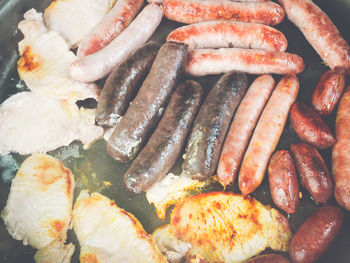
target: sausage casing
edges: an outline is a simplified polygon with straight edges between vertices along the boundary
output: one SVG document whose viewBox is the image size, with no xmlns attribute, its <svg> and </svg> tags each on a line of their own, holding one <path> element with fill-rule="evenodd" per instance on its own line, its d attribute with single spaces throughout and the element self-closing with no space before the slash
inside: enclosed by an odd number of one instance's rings
<svg viewBox="0 0 350 263">
<path fill-rule="evenodd" d="M 202 94 L 202 89 L 200 85 L 193 81 L 187 81 L 178 86 L 172 96 L 163 116 L 154 132 L 145 146 L 124 175 L 124 184 L 128 190 L 137 193 L 147 191 L 153 184 L 162 179 L 174 164 L 185 142 L 186 137 L 190 129 L 201 102 Z"/>
<path fill-rule="evenodd" d="M 250 85 L 235 114 L 231 125 L 224 142 L 219 162 L 217 173 L 219 182 L 225 186 L 234 183 L 242 159 L 252 133 L 255 127 L 259 117 L 275 85 L 275 81 L 271 75 L 261 75 Z"/>
<path fill-rule="evenodd" d="M 215 171 L 219 158 L 220 151 L 228 128 L 234 112 L 241 100 L 248 86 L 248 78 L 245 73 L 229 72 L 222 76 L 211 90 L 200 109 L 198 115 L 195 120 L 193 128 L 189 138 L 184 156 L 183 168 L 184 172 L 189 174 L 194 179 L 203 181 L 210 177 Z"/>
<path fill-rule="evenodd" d="M 309 192 L 316 202 L 321 203 L 325 203 L 330 197 L 333 193 L 333 183 L 328 169 L 317 149 L 311 145 L 306 143 L 299 143 L 291 145 L 290 149 L 293 154 L 299 174 L 301 181 L 302 186 Z"/>
<path fill-rule="evenodd" d="M 162 45 L 157 55 L 148 75 L 140 88 L 138 93 L 122 119 L 117 125 L 113 133 L 107 143 L 107 150 L 110 155 L 117 160 L 125 162 L 134 158 L 144 144 L 146 139 L 150 134 L 156 124 L 160 109 L 164 104 L 174 89 L 177 81 L 182 71 L 187 58 L 187 46 L 173 43 L 167 43 Z"/>
<path fill-rule="evenodd" d="M 238 178 L 239 187 L 243 195 L 251 193 L 260 185 L 263 180 L 269 160 L 276 147 L 286 122 L 290 108 L 296 99 L 299 89 L 299 83 L 298 78 L 294 75 L 287 75 L 279 81 L 264 109 L 260 117 L 244 156 Z"/>
<path fill-rule="evenodd" d="M 294 263 L 309 263 L 314 262 L 321 257 L 321 256 L 327 249 L 339 232 L 343 223 L 343 218 L 344 216 L 342 211 L 339 207 L 331 206 L 326 206 L 317 209 L 314 213 L 310 215 L 307 219 L 297 231 L 291 241 L 289 248 L 289 255 Z"/>
<path fill-rule="evenodd" d="M 251 259 L 246 263 L 290 263 L 290 261 L 284 257 L 280 255 L 276 254 L 263 254 L 265 255 L 258 256 Z"/>
<path fill-rule="evenodd" d="M 344 93 L 339 105 L 336 119 L 335 130 L 337 141 L 333 148 L 332 155 L 332 168 L 335 184 L 335 197 L 338 203 L 346 209 L 350 211 L 350 141 L 349 137 L 350 117 L 350 85 Z"/>
<path fill-rule="evenodd" d="M 110 74 L 105 83 L 100 95 L 96 110 L 96 121 L 98 125 L 108 127 L 114 127 L 121 116 L 123 116 L 127 109 L 131 100 L 136 94 L 138 89 L 148 72 L 152 64 L 160 46 L 157 42 L 150 41 L 140 48 L 131 56 L 127 59 Z"/>
<path fill-rule="evenodd" d="M 326 124 L 314 109 L 304 104 L 296 102 L 292 107 L 290 113 L 290 117 L 291 123 L 294 129 L 298 136 L 301 140 L 311 144 L 319 149 L 323 149 L 331 147 L 336 142 L 335 138 L 333 134 Z"/>
<path fill-rule="evenodd" d="M 330 70 L 323 74 L 315 89 L 313 93 L 311 102 L 314 109 L 322 116 L 326 116 L 330 114 L 333 110 L 337 104 L 342 94 L 343 90 L 345 86 L 346 78 L 346 71 L 342 68 L 337 67 Z"/>
<path fill-rule="evenodd" d="M 269 184 L 271 196 L 276 206 L 283 210 L 289 214 L 294 213 L 299 203 L 299 188 L 296 170 L 293 158 L 291 153 L 287 150 L 280 150 L 275 153 L 272 157 L 269 164 L 268 169 L 268 174 Z"/>
</svg>

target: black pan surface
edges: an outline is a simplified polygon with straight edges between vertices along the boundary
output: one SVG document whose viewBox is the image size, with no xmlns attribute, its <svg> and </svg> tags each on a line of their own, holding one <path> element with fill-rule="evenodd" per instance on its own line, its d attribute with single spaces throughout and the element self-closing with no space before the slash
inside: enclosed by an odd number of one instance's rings
<svg viewBox="0 0 350 263">
<path fill-rule="evenodd" d="M 133 195 L 126 192 L 122 186 L 122 176 L 130 164 L 122 164 L 117 162 L 107 154 L 105 149 L 106 145 L 105 141 L 101 140 L 92 145 L 89 150 L 83 150 L 81 143 L 76 142 L 48 153 L 62 160 L 66 166 L 70 168 L 76 177 L 76 185 L 75 197 L 83 187 L 94 191 L 98 191 L 114 200 L 117 205 L 132 213 L 140 220 L 146 231 L 150 233 L 157 227 L 168 222 L 169 216 L 163 221 L 157 218 L 153 206 L 149 205 L 144 195 Z M 23 19 L 23 13 L 30 8 L 36 8 L 41 13 L 51 0 L 0 0 L 0 103 L 11 95 L 26 89 L 25 84 L 20 80 L 17 72 L 16 63 L 18 59 L 17 42 L 24 37 L 16 29 L 19 21 Z M 301 87 L 298 100 L 309 103 L 314 88 L 321 76 L 328 68 L 322 62 L 318 55 L 307 42 L 300 31 L 286 19 L 276 27 L 284 33 L 289 43 L 287 51 L 301 55 L 306 65 L 305 71 L 298 76 Z M 21 242 L 15 240 L 7 233 L 3 221 L 0 221 L 0 262 L 34 262 L 33 258 L 35 251 L 29 247 L 23 246 Z M 350 43 L 350 0 L 314 0 L 318 5 L 328 14 L 348 43 Z M 350 263 L 350 212 L 345 212 L 344 225 L 339 235 L 329 249 L 319 261 L 319 263 Z M 0 209 L 2 210 L 6 203 L 10 187 L 11 181 L 15 174 L 18 167 L 27 156 L 15 154 L 0 157 Z M 317 204 L 311 199 L 309 194 L 302 189 L 303 197 L 296 213 L 288 217 L 293 232 L 295 232 L 309 214 L 317 208 Z M 152 39 L 163 43 L 168 33 L 182 24 L 169 21 L 164 18 L 161 25 L 152 37 Z M 288 149 L 291 144 L 299 141 L 291 127 L 288 120 L 277 149 Z M 263 183 L 253 195 L 257 199 L 265 204 L 274 206 L 269 193 L 267 179 Z M 201 83 L 206 92 L 211 88 L 219 76 L 209 76 L 211 77 L 191 78 Z M 70 230 L 68 238 L 78 246 L 71 262 L 79 262 L 79 247 L 74 233 Z M 331 149 L 320 151 L 330 169 L 331 167 Z M 334 131 L 335 112 L 325 120 Z M 181 161 L 180 159 L 171 171 L 177 174 L 181 172 Z M 212 185 L 205 190 L 223 190 L 219 185 Z M 102 181 L 110 181 L 113 185 L 106 188 Z M 239 192 L 236 185 L 225 190 Z M 279 80 L 281 76 L 274 75 L 275 79 Z M 330 204 L 336 204 L 335 200 L 331 199 Z M 257 77 L 252 75 L 251 80 Z"/>
</svg>

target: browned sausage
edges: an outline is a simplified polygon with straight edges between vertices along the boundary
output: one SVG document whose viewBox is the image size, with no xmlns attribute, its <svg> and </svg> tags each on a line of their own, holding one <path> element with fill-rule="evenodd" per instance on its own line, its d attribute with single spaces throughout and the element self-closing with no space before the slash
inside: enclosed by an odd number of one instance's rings
<svg viewBox="0 0 350 263">
<path fill-rule="evenodd" d="M 290 147 L 294 157 L 301 181 L 302 186 L 309 192 L 316 202 L 325 203 L 329 199 L 333 192 L 333 183 L 328 169 L 317 149 L 310 145 L 305 143 L 297 143 L 299 144 L 294 144 Z"/>
<path fill-rule="evenodd" d="M 284 257 L 280 255 L 276 254 L 266 254 L 264 255 L 260 255 L 262 256 L 255 257 L 248 261 L 247 263 L 290 263 L 290 261 Z"/>
<path fill-rule="evenodd" d="M 337 142 L 333 148 L 332 157 L 332 166 L 335 183 L 335 197 L 338 203 L 346 209 L 350 211 L 350 138 L 349 134 L 350 120 L 350 85 L 344 93 L 339 105 L 336 119 L 335 130 Z"/>
<path fill-rule="evenodd" d="M 317 112 L 310 107 L 304 104 L 296 102 L 292 107 L 290 113 L 290 117 L 291 123 L 294 129 L 298 136 L 301 140 L 311 144 L 320 149 L 328 148 L 335 144 L 336 140 L 333 134 L 330 130 L 327 125 L 318 114 Z"/>
<path fill-rule="evenodd" d="M 291 154 L 288 150 L 280 150 L 275 153 L 272 157 L 269 164 L 268 171 L 269 184 L 271 196 L 276 206 L 283 210 L 289 214 L 294 213 L 299 202 L 299 188 L 295 165 L 293 158 Z"/>
<path fill-rule="evenodd" d="M 346 69 L 337 67 L 330 70 L 323 74 L 319 82 L 316 87 L 314 92 L 312 96 L 312 106 L 320 115 L 324 116 L 328 115 L 332 112 L 339 100 L 345 86 L 346 78 Z"/>
<path fill-rule="evenodd" d="M 327 249 L 337 235 L 343 223 L 343 213 L 340 208 L 333 206 L 326 206 L 320 208 L 309 217 L 297 231 L 291 241 L 289 249 L 289 255 L 294 263 L 308 263 L 315 262 Z"/>
</svg>

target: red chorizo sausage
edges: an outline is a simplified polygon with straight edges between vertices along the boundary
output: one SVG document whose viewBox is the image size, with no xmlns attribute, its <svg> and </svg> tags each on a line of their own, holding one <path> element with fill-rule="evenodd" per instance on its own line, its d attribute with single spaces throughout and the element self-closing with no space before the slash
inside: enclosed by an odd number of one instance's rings
<svg viewBox="0 0 350 263">
<path fill-rule="evenodd" d="M 325 203 L 330 197 L 333 193 L 333 183 L 328 169 L 317 149 L 309 144 L 305 143 L 298 143 L 296 144 L 292 144 L 290 148 L 293 154 L 299 174 L 301 181 L 302 186 L 309 192 L 316 202 Z"/>
<path fill-rule="evenodd" d="M 294 75 L 288 75 L 280 80 L 272 94 L 258 122 L 244 157 L 239 174 L 239 187 L 242 193 L 246 195 L 254 191 L 261 183 L 264 177 L 267 165 L 270 158 L 277 145 L 287 119 L 290 108 L 297 96 L 299 88 L 299 83 L 298 78 Z"/>
<path fill-rule="evenodd" d="M 331 206 L 326 206 L 318 209 L 307 219 L 297 231 L 291 241 L 289 248 L 289 254 L 293 262 L 294 263 L 309 263 L 314 262 L 321 257 L 321 256 L 327 249 L 339 232 L 343 223 L 343 218 L 344 216 L 342 211 L 339 207 Z"/>
<path fill-rule="evenodd" d="M 335 138 L 333 134 L 326 124 L 314 109 L 304 104 L 296 102 L 292 107 L 290 113 L 290 118 L 293 128 L 301 140 L 311 144 L 319 149 L 323 149 L 331 147 L 336 142 Z"/>
<path fill-rule="evenodd" d="M 299 188 L 295 165 L 293 158 L 291 154 L 288 150 L 280 150 L 275 153 L 272 157 L 269 164 L 268 171 L 269 184 L 271 196 L 276 206 L 283 210 L 289 214 L 294 213 L 298 205 L 300 200 L 299 195 Z"/>
</svg>

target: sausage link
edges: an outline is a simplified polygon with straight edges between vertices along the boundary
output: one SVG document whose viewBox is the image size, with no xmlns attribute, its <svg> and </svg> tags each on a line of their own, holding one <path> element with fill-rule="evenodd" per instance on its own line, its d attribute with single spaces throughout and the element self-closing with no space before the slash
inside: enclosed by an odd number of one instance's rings
<svg viewBox="0 0 350 263">
<path fill-rule="evenodd" d="M 284 257 L 280 255 L 276 254 L 267 254 L 259 256 L 253 258 L 246 263 L 290 263 L 290 261 Z"/>
<path fill-rule="evenodd" d="M 335 182 L 335 197 L 338 203 L 346 209 L 350 211 L 350 138 L 349 134 L 350 120 L 350 85 L 344 93 L 339 105 L 336 119 L 335 130 L 337 142 L 333 148 L 332 155 L 332 169 Z"/>
<path fill-rule="evenodd" d="M 189 49 L 208 48 L 217 48 L 230 47 L 247 48 L 262 49 L 272 51 L 285 51 L 287 47 L 287 41 L 283 33 L 272 27 L 261 24 L 232 21 L 206 21 L 208 22 L 203 22 L 180 27 L 174 30 L 168 35 L 167 39 L 168 43 L 172 41 L 189 44 Z"/>
<path fill-rule="evenodd" d="M 343 223 L 344 216 L 342 211 L 339 207 L 331 206 L 326 206 L 317 209 L 314 213 L 310 215 L 307 219 L 297 231 L 291 241 L 289 248 L 289 254 L 293 263 L 309 263 L 316 262 L 328 248 L 339 232 Z"/>
<path fill-rule="evenodd" d="M 293 154 L 299 174 L 301 181 L 302 186 L 309 192 L 316 202 L 320 203 L 324 203 L 330 198 L 333 193 L 333 183 L 328 169 L 317 149 L 310 145 L 305 143 L 292 144 L 290 148 Z"/>
<path fill-rule="evenodd" d="M 218 166 L 218 178 L 220 183 L 225 186 L 234 183 L 237 174 L 239 166 L 243 157 L 244 152 L 249 142 L 252 132 L 255 127 L 259 117 L 275 85 L 275 81 L 271 75 L 262 75 L 253 82 L 246 93 L 235 114 L 231 125 L 225 139 Z"/>
<path fill-rule="evenodd" d="M 304 35 L 307 40 L 320 56 L 326 64 L 327 63 L 332 68 L 338 66 L 350 70 L 350 48 L 336 27 L 327 15 L 314 3 L 310 0 L 279 0 L 279 2 L 283 7 L 286 13 L 288 19 L 298 27 Z"/>
<path fill-rule="evenodd" d="M 201 76 L 213 74 L 219 74 L 234 70 L 254 74 L 289 74 L 293 73 L 297 74 L 303 71 L 305 66 L 302 58 L 298 55 L 284 52 L 270 51 L 254 49 L 232 48 L 222 48 L 218 49 L 198 49 L 190 51 L 185 71 L 189 74 L 195 76 Z"/>
<path fill-rule="evenodd" d="M 187 57 L 187 46 L 173 43 L 167 43 L 162 45 L 159 51 L 148 75 L 140 88 L 138 93 L 121 120 L 117 125 L 113 133 L 107 143 L 107 150 L 110 155 L 117 160 L 125 162 L 134 158 L 144 144 L 146 139 L 150 134 L 156 123 L 160 108 L 162 107 L 174 89 L 177 81 L 181 73 Z"/>
<path fill-rule="evenodd" d="M 96 111 L 96 121 L 98 125 L 108 127 L 114 127 L 119 119 L 126 111 L 132 98 L 133 98 L 142 82 L 149 71 L 160 46 L 159 44 L 152 41 L 150 41 L 139 49 L 111 73 L 107 79 L 101 92 Z"/>
<path fill-rule="evenodd" d="M 113 7 L 101 22 L 96 25 L 81 42 L 78 47 L 77 54 L 79 58 L 89 55 L 98 51 L 106 46 L 124 30 L 130 23 L 134 18 L 138 12 L 141 8 L 144 2 L 143 0 L 118 0 Z"/>
<path fill-rule="evenodd" d="M 322 116 L 326 116 L 330 114 L 333 110 L 337 104 L 342 94 L 346 81 L 346 73 L 345 69 L 337 67 L 330 70 L 323 74 L 313 93 L 312 98 L 312 105 L 315 110 Z"/>
<path fill-rule="evenodd" d="M 188 0 L 164 0 L 163 5 L 164 14 L 168 19 L 183 23 L 189 24 L 214 20 L 233 20 L 247 22 L 259 23 L 269 25 L 277 25 L 284 19 L 284 11 L 278 4 L 271 2 L 255 2 L 245 3 L 226 0 L 216 1 Z"/>
<path fill-rule="evenodd" d="M 184 156 L 183 168 L 184 172 L 189 174 L 194 179 L 203 181 L 210 177 L 215 171 L 218 161 L 222 145 L 233 114 L 241 100 L 248 86 L 248 78 L 245 73 L 229 72 L 221 77 L 209 93 L 198 114 L 195 120 L 193 128 L 189 138 Z"/>
<path fill-rule="evenodd" d="M 163 116 L 156 129 L 143 149 L 128 169 L 124 176 L 124 184 L 127 189 L 135 193 L 145 192 L 154 184 L 164 177 L 174 164 L 184 144 L 187 135 L 200 105 L 202 96 L 202 89 L 200 85 L 193 81 L 187 81 L 179 85 L 172 96 Z"/>
<path fill-rule="evenodd" d="M 328 148 L 335 144 L 336 140 L 334 136 L 331 131 L 326 124 L 314 109 L 304 104 L 296 102 L 291 108 L 290 117 L 291 123 L 294 129 L 298 136 L 301 140 L 311 144 L 319 149 L 323 149 Z"/>
<path fill-rule="evenodd" d="M 298 205 L 300 200 L 299 195 L 299 188 L 295 165 L 293 158 L 291 154 L 288 150 L 280 150 L 275 153 L 272 157 L 269 164 L 268 170 L 268 174 L 269 184 L 271 196 L 276 206 L 283 210 L 289 214 L 294 213 Z"/>
<path fill-rule="evenodd" d="M 299 83 L 298 78 L 294 75 L 288 75 L 280 80 L 272 94 L 258 122 L 246 152 L 244 156 L 238 179 L 240 191 L 245 195 L 254 191 L 261 183 L 264 177 L 269 160 L 276 147 L 286 122 L 290 108 L 296 99 L 299 89 Z"/>
</svg>

